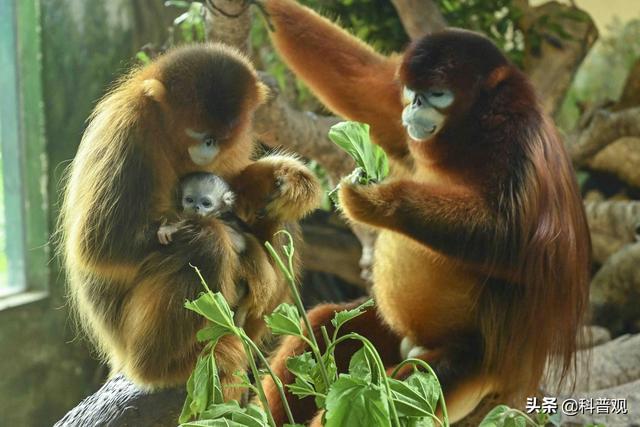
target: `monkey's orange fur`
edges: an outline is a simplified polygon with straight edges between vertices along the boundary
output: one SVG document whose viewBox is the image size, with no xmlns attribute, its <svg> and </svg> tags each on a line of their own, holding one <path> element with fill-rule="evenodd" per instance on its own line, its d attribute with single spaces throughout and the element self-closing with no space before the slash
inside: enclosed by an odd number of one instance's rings
<svg viewBox="0 0 640 427">
<path fill-rule="evenodd" d="M 284 227 L 296 230 L 295 221 L 310 211 L 318 202 L 319 186 L 311 172 L 292 156 L 276 155 L 253 161 L 251 157 L 254 149 L 251 122 L 254 111 L 266 98 L 266 91 L 247 59 L 233 49 L 219 45 L 198 45 L 172 50 L 146 67 L 134 70 L 119 81 L 95 108 L 70 170 L 60 223 L 61 242 L 70 289 L 70 296 L 80 323 L 114 371 L 121 371 L 143 387 L 161 387 L 183 383 L 192 369 L 200 348 L 194 335 L 204 324 L 203 318 L 183 308 L 184 301 L 196 297 L 203 290 L 190 264 L 199 267 L 209 286 L 223 293 L 231 305 L 237 304 L 236 285 L 239 277 L 246 278 L 253 307 L 246 325 L 248 333 L 258 341 L 263 334 L 262 316 L 286 298 L 286 283 L 262 247 L 263 240 L 273 240 L 273 230 Z M 248 262 L 241 263 L 232 243 L 229 226 L 215 218 L 188 220 L 168 246 L 159 245 L 155 233 L 161 220 L 176 213 L 173 191 L 181 177 L 192 172 L 212 172 L 231 183 L 242 207 L 241 218 L 246 221 L 256 236 L 247 247 Z M 234 382 L 232 372 L 244 368 L 246 363 L 240 342 L 225 336 L 215 349 L 223 383 Z M 192 161 L 188 149 L 202 143 L 187 134 L 186 129 L 208 132 L 215 137 L 217 154 L 208 164 L 199 165 Z M 227 397 L 237 397 L 238 389 L 226 389 Z M 249 192 L 242 189 L 256 187 L 262 191 Z M 254 212 L 265 212 L 258 219 Z"/>
<path fill-rule="evenodd" d="M 444 387 L 451 422 L 463 418 L 488 393 L 496 392 L 505 400 L 521 406 L 523 396 L 536 391 L 548 362 L 556 363 L 563 375 L 573 366 L 577 335 L 587 301 L 590 245 L 585 218 L 569 158 L 549 118 L 544 115 L 527 80 L 486 38 L 469 32 L 452 30 L 429 36 L 415 42 L 402 57 L 384 57 L 331 22 L 291 0 L 263 0 L 275 30 L 272 34 L 273 44 L 290 67 L 330 109 L 341 116 L 370 124 L 373 140 L 390 156 L 391 176 L 383 183 L 365 186 L 343 182 L 339 198 L 348 219 L 376 228 L 379 232 L 375 250 L 373 294 L 377 303 L 371 314 L 352 328 L 373 340 L 384 351 L 383 360 L 389 368 L 400 362 L 399 340 L 408 338 L 436 370 Z M 439 111 L 447 118 L 442 128 L 428 140 L 416 141 L 408 137 L 402 126 L 402 86 L 416 90 L 451 89 L 455 102 Z M 287 356 L 304 350 L 304 343 L 287 338 L 275 354 L 272 367 L 283 372 Z M 338 306 L 324 305 L 309 312 L 316 330 L 327 323 Z M 313 403 L 290 399 L 297 422 L 313 418 Z M 272 410 L 281 415 L 279 398 L 266 378 Z M 339 357 L 346 360 L 353 349 L 346 349 Z"/>
</svg>

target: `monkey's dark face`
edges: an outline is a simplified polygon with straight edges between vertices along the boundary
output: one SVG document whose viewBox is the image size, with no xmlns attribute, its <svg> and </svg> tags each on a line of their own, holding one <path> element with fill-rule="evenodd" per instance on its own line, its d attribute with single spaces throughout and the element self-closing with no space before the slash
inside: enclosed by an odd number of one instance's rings
<svg viewBox="0 0 640 427">
<path fill-rule="evenodd" d="M 446 109 L 455 101 L 453 92 L 447 88 L 433 88 L 425 90 L 419 90 L 415 91 L 405 86 L 403 93 L 403 104 L 406 105 L 402 113 L 402 122 L 407 131 L 408 135 L 413 139 L 419 141 L 428 139 L 439 131 L 444 125 L 446 118 Z"/>
<path fill-rule="evenodd" d="M 238 137 L 249 125 L 251 113 L 261 101 L 261 88 L 254 70 L 240 54 L 229 48 L 214 45 L 182 48 L 169 53 L 165 61 L 161 63 L 161 79 L 166 88 L 166 100 L 173 117 L 172 124 L 181 148 L 194 164 L 200 166 L 211 165 L 222 152 L 236 141 Z"/>
<path fill-rule="evenodd" d="M 403 105 L 402 122 L 412 140 L 423 141 L 432 138 L 456 118 L 462 118 L 475 102 L 480 90 L 492 71 L 508 63 L 501 52 L 486 38 L 478 34 L 461 30 L 449 30 L 428 36 L 416 42 L 406 53 L 399 71 L 399 77 L 403 86 Z"/>
</svg>

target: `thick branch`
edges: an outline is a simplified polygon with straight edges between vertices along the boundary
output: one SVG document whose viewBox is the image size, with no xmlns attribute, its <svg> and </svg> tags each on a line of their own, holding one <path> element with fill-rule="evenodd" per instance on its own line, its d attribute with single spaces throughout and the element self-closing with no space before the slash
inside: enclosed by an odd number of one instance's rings
<svg viewBox="0 0 640 427">
<path fill-rule="evenodd" d="M 204 2 L 206 6 L 206 39 L 212 41 L 222 42 L 235 47 L 249 56 L 251 52 L 251 46 L 249 37 L 251 26 L 251 16 L 249 8 L 245 2 L 234 0 L 208 0 Z"/>
<path fill-rule="evenodd" d="M 323 221 L 306 221 L 303 225 L 304 246 L 302 251 L 304 268 L 308 270 L 329 273 L 338 277 L 345 281 L 357 286 L 366 287 L 366 282 L 362 279 L 358 261 L 361 255 L 361 245 L 357 238 L 344 224 L 340 225 L 336 224 L 330 219 Z"/>
<path fill-rule="evenodd" d="M 431 0 L 391 0 L 397 11 L 399 17 L 408 36 L 414 40 L 426 34 L 442 30 L 448 26 L 437 5 Z"/>
<path fill-rule="evenodd" d="M 259 139 L 271 147 L 284 147 L 316 161 L 325 168 L 335 182 L 342 176 L 346 175 L 354 169 L 354 163 L 347 153 L 337 148 L 328 138 L 328 132 L 331 126 L 341 120 L 336 117 L 321 116 L 311 113 L 301 112 L 292 108 L 280 94 L 277 85 L 273 79 L 263 74 L 263 81 L 271 88 L 271 94 L 268 102 L 257 111 L 254 124 Z"/>
<path fill-rule="evenodd" d="M 623 137 L 640 137 L 640 107 L 636 107 L 616 112 L 611 112 L 604 110 L 599 111 L 594 117 L 588 128 L 580 133 L 579 137 L 568 140 L 568 149 L 575 165 L 579 167 L 585 165 L 592 157 L 609 144 Z"/>
<path fill-rule="evenodd" d="M 541 102 L 546 112 L 552 115 L 557 111 L 568 90 L 580 64 L 597 38 L 598 34 L 594 22 L 587 13 L 573 7 L 555 1 L 551 1 L 534 8 L 526 8 L 519 25 L 525 35 L 526 54 L 524 64 L 525 71 L 531 79 L 540 96 Z M 554 28 L 562 28 L 562 36 L 558 31 Z"/>
</svg>

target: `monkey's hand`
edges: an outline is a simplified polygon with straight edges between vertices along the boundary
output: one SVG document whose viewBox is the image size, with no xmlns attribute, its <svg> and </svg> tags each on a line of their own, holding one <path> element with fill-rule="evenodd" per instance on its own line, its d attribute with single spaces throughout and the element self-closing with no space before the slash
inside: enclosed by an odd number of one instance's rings
<svg viewBox="0 0 640 427">
<path fill-rule="evenodd" d="M 234 205 L 236 200 L 236 196 L 234 192 L 230 191 L 227 192 L 222 195 L 222 200 L 225 206 L 229 209 L 231 209 Z"/>
<path fill-rule="evenodd" d="M 292 156 L 279 154 L 265 157 L 251 164 L 231 183 L 238 197 L 236 211 L 246 222 L 252 223 L 255 218 L 262 217 L 270 221 L 281 222 L 297 221 L 312 210 L 320 203 L 321 189 L 319 182 L 310 170 L 300 161 Z"/>
<path fill-rule="evenodd" d="M 157 234 L 159 243 L 166 245 L 173 241 L 173 234 L 177 232 L 179 228 L 176 224 L 170 225 L 164 224 L 159 227 Z"/>
<path fill-rule="evenodd" d="M 284 156 L 273 156 L 273 168 L 274 190 L 271 194 L 270 201 L 267 205 L 265 212 L 268 217 L 285 221 L 297 221 L 317 206 L 320 198 L 320 186 L 318 180 L 308 168 L 296 159 Z"/>
</svg>

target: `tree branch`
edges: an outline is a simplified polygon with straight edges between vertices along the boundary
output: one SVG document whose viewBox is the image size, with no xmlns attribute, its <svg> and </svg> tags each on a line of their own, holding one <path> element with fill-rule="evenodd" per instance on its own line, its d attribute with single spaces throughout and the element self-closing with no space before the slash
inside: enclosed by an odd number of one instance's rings
<svg viewBox="0 0 640 427">
<path fill-rule="evenodd" d="M 576 71 L 598 36 L 596 27 L 592 19 L 586 12 L 555 1 L 551 1 L 536 7 L 527 7 L 524 2 L 520 2 L 524 9 L 519 26 L 525 36 L 525 54 L 524 69 L 530 78 L 540 97 L 544 110 L 551 115 L 555 114 L 572 82 Z M 555 30 L 556 26 L 562 28 L 562 36 Z"/>
<path fill-rule="evenodd" d="M 236 47 L 244 53 L 250 56 L 251 52 L 251 45 L 249 36 L 251 27 L 251 14 L 247 3 L 235 0 L 205 0 L 207 14 L 205 18 L 206 28 L 206 40 L 217 41 Z"/>
<path fill-rule="evenodd" d="M 447 24 L 437 5 L 431 0 L 391 0 L 396 10 L 406 32 L 409 37 L 414 40 L 426 34 L 442 30 L 446 28 Z"/>
<path fill-rule="evenodd" d="M 292 108 L 289 104 L 281 95 L 274 79 L 261 72 L 262 80 L 271 88 L 271 94 L 268 102 L 257 111 L 254 121 L 254 126 L 260 140 L 270 146 L 275 147 L 283 146 L 304 156 L 315 160 L 323 166 L 334 182 L 343 176 L 352 171 L 355 165 L 351 157 L 345 152 L 337 148 L 329 139 L 327 135 L 331 126 L 341 120 L 337 117 L 321 116 L 308 112 L 302 112 Z"/>
</svg>

